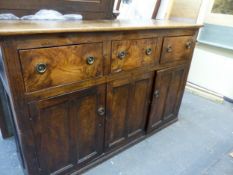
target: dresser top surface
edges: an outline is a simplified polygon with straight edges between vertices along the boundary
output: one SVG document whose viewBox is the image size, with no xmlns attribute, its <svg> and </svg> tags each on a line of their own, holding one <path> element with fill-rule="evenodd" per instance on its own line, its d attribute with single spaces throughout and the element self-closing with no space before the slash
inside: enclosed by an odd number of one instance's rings
<svg viewBox="0 0 233 175">
<path fill-rule="evenodd" d="M 111 20 L 106 20 L 84 21 L 34 21 L 6 20 L 2 20 L 0 23 L 0 36 L 15 35 L 39 34 L 44 33 L 55 33 L 78 32 L 92 32 L 111 31 L 115 31 L 138 30 L 161 29 L 188 28 L 198 28 L 202 26 L 202 25 L 192 23 L 172 21 L 168 20 Z"/>
</svg>

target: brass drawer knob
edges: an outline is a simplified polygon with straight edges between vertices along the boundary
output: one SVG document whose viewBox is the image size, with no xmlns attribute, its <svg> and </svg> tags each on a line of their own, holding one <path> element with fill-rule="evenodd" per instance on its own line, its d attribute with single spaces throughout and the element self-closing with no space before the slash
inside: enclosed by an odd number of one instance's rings
<svg viewBox="0 0 233 175">
<path fill-rule="evenodd" d="M 189 49 L 192 47 L 192 41 L 188 41 L 186 44 L 186 48 Z"/>
<path fill-rule="evenodd" d="M 47 68 L 47 64 L 43 63 L 38 63 L 36 66 L 36 72 L 40 74 L 42 74 L 46 72 Z"/>
<path fill-rule="evenodd" d="M 159 96 L 159 90 L 157 90 L 154 92 L 154 95 L 157 99 Z"/>
<path fill-rule="evenodd" d="M 168 46 L 166 51 L 169 53 L 171 53 L 173 51 L 172 46 Z"/>
<path fill-rule="evenodd" d="M 92 65 L 95 61 L 95 57 L 91 56 L 90 56 L 86 58 L 86 61 L 88 65 Z"/>
<path fill-rule="evenodd" d="M 97 111 L 100 116 L 104 116 L 105 115 L 105 111 L 104 107 L 99 107 Z"/>
<path fill-rule="evenodd" d="M 127 53 L 126 51 L 122 51 L 118 53 L 118 58 L 120 59 L 124 59 L 126 57 Z"/>
<path fill-rule="evenodd" d="M 147 48 L 146 51 L 146 55 L 151 55 L 152 53 L 152 49 L 151 48 Z"/>
</svg>

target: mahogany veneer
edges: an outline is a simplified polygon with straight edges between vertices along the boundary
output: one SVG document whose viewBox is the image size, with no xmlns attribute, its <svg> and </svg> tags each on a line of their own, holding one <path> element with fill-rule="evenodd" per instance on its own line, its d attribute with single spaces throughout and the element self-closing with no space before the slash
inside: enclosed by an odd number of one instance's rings
<svg viewBox="0 0 233 175">
<path fill-rule="evenodd" d="M 19 157 L 26 174 L 33 175 L 49 175 L 78 174 L 112 156 L 122 150 L 149 136 L 155 132 L 176 121 L 181 102 L 195 44 L 199 25 L 180 23 L 169 21 L 161 22 L 151 20 L 147 21 L 128 21 L 56 22 L 0 22 L 0 42 L 2 57 L 1 78 L 9 98 L 13 116 L 13 121 Z"/>
</svg>

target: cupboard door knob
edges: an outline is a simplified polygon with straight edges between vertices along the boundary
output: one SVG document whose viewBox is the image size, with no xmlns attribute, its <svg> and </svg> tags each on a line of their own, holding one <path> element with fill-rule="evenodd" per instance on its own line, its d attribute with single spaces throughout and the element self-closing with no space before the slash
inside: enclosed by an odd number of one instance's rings
<svg viewBox="0 0 233 175">
<path fill-rule="evenodd" d="M 97 111 L 100 116 L 101 116 L 105 115 L 105 111 L 104 107 L 99 107 Z"/>
<path fill-rule="evenodd" d="M 90 56 L 86 58 L 86 61 L 88 65 L 92 65 L 94 63 L 95 59 L 95 57 L 91 56 Z"/>
<path fill-rule="evenodd" d="M 151 55 L 152 53 L 152 49 L 151 48 L 147 48 L 146 51 L 146 55 Z"/>
<path fill-rule="evenodd" d="M 168 46 L 166 51 L 169 53 L 170 53 L 174 50 L 172 50 L 172 46 Z"/>
<path fill-rule="evenodd" d="M 154 95 L 157 99 L 159 96 L 159 91 L 157 89 L 154 93 Z"/>
<path fill-rule="evenodd" d="M 118 53 L 118 58 L 122 60 L 123 59 L 126 57 L 127 53 L 126 51 L 122 51 Z"/>
<path fill-rule="evenodd" d="M 36 66 L 36 72 L 40 74 L 42 74 L 46 72 L 47 68 L 47 64 L 43 63 L 38 63 Z"/>
<path fill-rule="evenodd" d="M 192 41 L 188 41 L 186 44 L 186 48 L 189 49 L 192 47 Z"/>
</svg>

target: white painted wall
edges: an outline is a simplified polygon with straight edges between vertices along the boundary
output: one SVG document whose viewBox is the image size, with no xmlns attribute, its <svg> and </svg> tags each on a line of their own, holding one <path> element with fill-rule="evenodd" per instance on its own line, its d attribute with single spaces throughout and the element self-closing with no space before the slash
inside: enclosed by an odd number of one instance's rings
<svg viewBox="0 0 233 175">
<path fill-rule="evenodd" d="M 197 85 L 218 93 L 229 98 L 233 99 L 233 51 L 203 44 L 197 44 L 194 54 L 192 63 L 188 79 L 188 81 Z"/>
<path fill-rule="evenodd" d="M 198 44 L 195 50 L 191 67 L 188 79 L 188 81 L 204 88 L 218 93 L 229 98 L 233 99 L 233 50 L 230 50 L 212 46 L 203 44 Z M 214 14 L 210 13 L 214 2 L 214 0 L 203 0 L 199 11 L 197 7 L 193 9 L 191 0 L 183 1 L 185 0 L 174 0 L 174 4 L 173 9 L 175 12 L 170 13 L 172 18 L 174 14 L 178 16 L 186 18 L 189 10 L 193 11 L 193 16 L 197 16 L 197 23 L 209 22 L 212 24 L 222 25 L 229 26 L 233 27 L 232 21 L 233 17 L 232 15 L 228 15 Z M 181 8 L 187 8 L 187 10 L 184 14 Z"/>
</svg>

